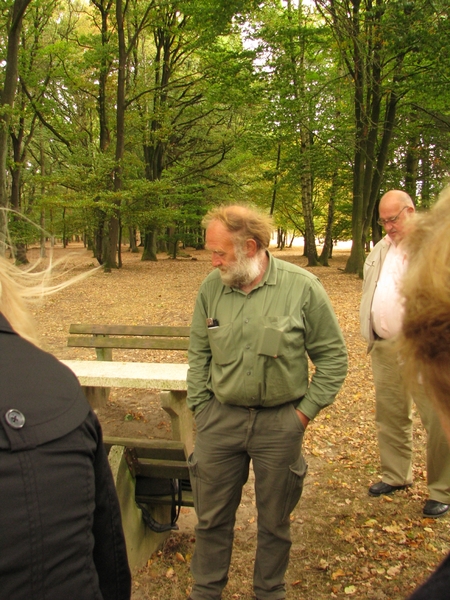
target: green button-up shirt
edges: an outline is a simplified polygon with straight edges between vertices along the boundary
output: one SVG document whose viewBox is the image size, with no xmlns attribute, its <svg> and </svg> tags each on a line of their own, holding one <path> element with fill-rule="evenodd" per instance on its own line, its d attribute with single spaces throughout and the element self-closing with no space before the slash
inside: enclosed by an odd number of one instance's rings
<svg viewBox="0 0 450 600">
<path fill-rule="evenodd" d="M 298 400 L 296 406 L 311 420 L 324 407 L 332 403 L 342 384 L 347 371 L 347 354 L 343 337 L 327 295 L 318 279 L 304 269 L 273 257 L 269 253 L 269 263 L 262 281 L 248 294 L 223 284 L 217 269 L 208 275 L 200 287 L 193 315 L 190 338 L 187 403 L 191 410 L 200 410 L 214 395 L 221 403 L 241 406 L 274 406 Z M 308 356 L 316 368 L 309 382 Z M 207 318 L 217 319 L 219 326 L 207 328 Z"/>
</svg>

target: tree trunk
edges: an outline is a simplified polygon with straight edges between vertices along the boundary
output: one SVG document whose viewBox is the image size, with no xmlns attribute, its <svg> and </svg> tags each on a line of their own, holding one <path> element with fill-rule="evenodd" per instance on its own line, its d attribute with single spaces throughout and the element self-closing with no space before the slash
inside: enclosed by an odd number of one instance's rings
<svg viewBox="0 0 450 600">
<path fill-rule="evenodd" d="M 305 226 L 305 255 L 308 260 L 308 266 L 318 266 L 316 243 L 315 240 L 315 232 L 313 216 L 312 197 L 311 183 L 309 173 L 302 177 L 302 203 Z"/>
<path fill-rule="evenodd" d="M 116 0 L 116 15 L 118 42 L 118 66 L 117 89 L 116 114 L 116 139 L 115 166 L 113 176 L 114 192 L 121 192 L 123 185 L 123 168 L 122 164 L 123 160 L 125 144 L 125 96 L 126 66 L 127 54 L 125 41 L 124 22 L 124 15 L 123 11 L 122 0 Z M 120 199 L 114 200 L 113 213 L 110 217 L 108 223 L 108 235 L 106 239 L 106 243 L 104 267 L 105 272 L 110 272 L 112 268 L 118 268 L 120 265 L 117 259 L 117 252 L 119 240 L 120 224 Z"/>
<path fill-rule="evenodd" d="M 21 203 L 20 199 L 21 191 L 21 178 L 22 164 L 21 149 L 23 137 L 23 129 L 16 138 L 16 136 L 11 136 L 13 152 L 13 164 L 11 168 L 11 186 L 10 203 L 14 210 L 20 212 L 21 208 Z"/>
<path fill-rule="evenodd" d="M 353 83 L 355 135 L 354 140 L 352 230 L 352 248 L 344 271 L 362 275 L 365 258 L 365 245 L 379 195 L 393 131 L 398 100 L 397 85 L 401 79 L 405 52 L 392 46 L 393 54 L 390 61 L 386 61 L 386 41 L 384 27 L 384 19 L 387 2 L 365 3 L 355 0 L 345 4 L 334 0 L 315 0 L 321 10 L 328 13 L 333 23 L 334 33 L 341 47 L 342 57 Z"/>
<path fill-rule="evenodd" d="M 13 106 L 17 88 L 18 68 L 18 57 L 23 17 L 26 9 L 32 0 L 15 0 L 10 10 L 10 27 L 7 33 L 8 37 L 6 59 L 3 86 L 0 93 L 0 209 L 8 207 L 7 186 L 7 161 L 10 115 Z M 0 220 L 0 255 L 4 255 L 5 249 L 7 220 L 3 210 Z"/>
<path fill-rule="evenodd" d="M 146 261 L 157 261 L 157 229 L 155 228 L 146 229 L 144 237 L 144 248 L 141 260 Z"/>
<path fill-rule="evenodd" d="M 178 258 L 177 257 L 178 245 L 178 238 L 177 234 L 176 229 L 175 227 L 171 227 L 167 229 L 168 247 L 168 254 L 174 259 Z"/>
<path fill-rule="evenodd" d="M 10 201 L 12 208 L 19 214 L 14 216 L 14 220 L 19 221 L 22 219 L 19 215 L 21 211 L 20 198 L 20 182 L 21 176 L 20 153 L 20 147 L 21 140 L 13 137 L 13 145 L 14 165 L 11 171 L 11 197 Z M 18 240 L 14 245 L 13 251 L 16 263 L 23 265 L 30 263 L 27 257 L 27 244 L 22 240 Z"/>
<path fill-rule="evenodd" d="M 383 131 L 377 156 L 377 164 L 371 182 L 369 193 L 369 201 L 364 220 L 363 235 L 363 245 L 368 236 L 368 232 L 372 219 L 376 222 L 376 213 L 375 208 L 379 201 L 379 195 L 382 176 L 384 172 L 387 161 L 389 148 L 394 128 L 398 101 L 398 97 L 396 93 L 392 92 L 388 97 L 385 116 L 382 126 Z"/>
<path fill-rule="evenodd" d="M 106 234 L 105 230 L 107 222 L 106 221 L 106 216 L 103 210 L 99 208 L 94 208 L 94 216 L 96 225 L 94 229 L 93 250 L 94 256 L 100 265 L 103 265 L 104 261 L 104 247 L 105 245 L 103 239 Z"/>
<path fill-rule="evenodd" d="M 44 197 L 45 191 L 45 186 L 44 181 L 46 174 L 46 165 L 44 145 L 42 137 L 42 125 L 40 129 L 39 145 L 40 153 L 40 166 L 42 179 L 41 188 L 41 196 Z M 45 259 L 46 255 L 46 249 L 45 244 L 46 240 L 45 225 L 45 209 L 41 207 L 40 216 L 40 257 Z"/>
<path fill-rule="evenodd" d="M 431 174 L 432 170 L 430 166 L 430 157 L 433 153 L 429 152 L 428 144 L 425 144 L 422 155 L 422 170 L 421 174 L 422 186 L 421 192 L 422 208 L 429 208 L 431 203 L 431 192 L 430 188 L 431 178 Z"/>
<path fill-rule="evenodd" d="M 154 81 L 153 114 L 149 124 L 149 140 L 144 142 L 143 146 L 146 178 L 150 181 L 156 181 L 160 180 L 165 167 L 167 141 L 162 141 L 159 133 L 167 106 L 168 100 L 168 87 L 171 75 L 172 45 L 177 43 L 176 37 L 170 34 L 170 28 L 177 15 L 168 13 L 165 17 L 166 21 L 165 26 L 158 27 L 154 33 L 155 48 L 154 69 Z M 156 235 L 158 229 L 151 229 L 149 241 L 146 236 L 142 260 L 157 260 L 156 248 L 157 242 Z"/>
<path fill-rule="evenodd" d="M 277 229 L 277 248 L 281 250 L 283 250 L 285 246 L 285 243 L 286 235 L 283 229 L 279 227 Z"/>
<path fill-rule="evenodd" d="M 278 143 L 277 154 L 276 169 L 274 179 L 272 197 L 270 212 L 271 217 L 273 215 L 275 206 L 277 190 L 278 180 L 278 176 L 280 164 L 281 154 L 281 143 Z"/>
<path fill-rule="evenodd" d="M 139 251 L 137 246 L 136 229 L 132 227 L 129 227 L 130 250 L 133 253 L 138 253 Z"/>
<path fill-rule="evenodd" d="M 345 268 L 346 273 L 358 273 L 362 278 L 363 267 L 365 256 L 362 237 L 363 227 L 363 193 L 364 171 L 364 143 L 366 132 L 366 126 L 364 118 L 364 87 L 363 60 L 359 46 L 359 2 L 354 4 L 354 12 L 351 25 L 352 31 L 353 59 L 354 101 L 355 129 L 355 148 L 353 168 L 353 194 L 352 217 L 352 245 L 350 255 Z"/>
<path fill-rule="evenodd" d="M 303 216 L 305 225 L 305 240 L 304 253 L 308 260 L 308 266 L 318 266 L 317 251 L 315 241 L 315 231 L 313 210 L 311 162 L 310 158 L 312 141 L 309 129 L 305 125 L 308 121 L 308 115 L 305 109 L 306 70 L 305 63 L 305 36 L 300 33 L 300 39 L 294 40 L 292 33 L 293 29 L 290 29 L 289 54 L 293 84 L 293 91 L 296 101 L 296 108 L 293 118 L 294 131 L 300 131 L 300 150 L 299 163 L 301 170 L 301 195 Z M 296 11 L 298 31 L 302 31 L 304 18 L 301 1 L 296 8 L 291 0 L 287 1 L 288 20 L 293 22 L 293 17 Z"/>
<path fill-rule="evenodd" d="M 418 151 L 419 139 L 417 134 L 409 142 L 405 162 L 405 190 L 415 203 L 416 201 L 416 196 L 419 162 L 419 153 Z"/>
<path fill-rule="evenodd" d="M 16 264 L 24 265 L 29 264 L 29 261 L 27 257 L 27 247 L 25 243 L 21 242 L 15 245 L 15 260 Z"/>
<path fill-rule="evenodd" d="M 327 224 L 326 224 L 324 244 L 318 262 L 323 266 L 329 266 L 328 259 L 331 258 L 333 242 L 332 236 L 332 232 L 334 220 L 335 204 L 335 196 L 337 188 L 337 181 L 338 173 L 334 171 L 333 175 L 328 206 Z"/>
<path fill-rule="evenodd" d="M 108 55 L 108 48 L 110 41 L 110 37 L 108 21 L 110 16 L 111 4 L 102 0 L 94 4 L 100 13 L 102 50 L 98 72 L 98 86 L 97 109 L 99 120 L 99 142 L 100 152 L 104 154 L 107 152 L 110 142 L 110 133 L 108 119 L 107 94 L 107 89 L 110 73 L 110 65 Z M 110 248 L 104 246 L 109 243 L 114 243 L 114 239 L 109 238 L 109 232 L 111 228 L 114 229 L 114 224 L 108 221 L 107 216 L 103 210 L 99 209 L 95 211 L 96 215 L 96 226 L 94 230 L 94 255 L 100 265 L 108 265 L 105 269 L 110 269 L 110 263 L 115 261 L 115 252 L 111 258 Z M 105 188 L 111 189 L 112 185 L 112 180 L 109 176 L 105 182 Z"/>
<path fill-rule="evenodd" d="M 104 240 L 103 266 L 105 272 L 111 272 L 112 268 L 118 268 L 117 259 L 117 250 L 119 234 L 119 220 L 117 216 L 113 216 L 108 219 L 107 226 L 108 224 L 107 234 Z"/>
<path fill-rule="evenodd" d="M 46 248 L 45 243 L 46 245 L 45 223 L 45 213 L 44 209 L 41 209 L 40 218 L 40 258 L 46 258 Z"/>
</svg>

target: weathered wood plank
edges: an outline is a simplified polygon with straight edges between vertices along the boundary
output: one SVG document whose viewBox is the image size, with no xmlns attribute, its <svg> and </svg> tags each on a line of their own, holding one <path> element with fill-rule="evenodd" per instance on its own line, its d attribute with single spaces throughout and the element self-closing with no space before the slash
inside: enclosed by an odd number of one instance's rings
<svg viewBox="0 0 450 600">
<path fill-rule="evenodd" d="M 190 327 L 186 326 L 158 326 L 146 325 L 140 326 L 118 325 L 84 324 L 70 324 L 69 331 L 70 334 L 85 334 L 108 335 L 150 336 L 169 337 L 189 337 L 190 333 Z"/>
<path fill-rule="evenodd" d="M 62 360 L 61 362 L 70 368 L 78 378 L 81 385 L 85 386 L 135 388 L 140 389 L 181 390 L 187 390 L 186 380 L 188 365 L 184 363 L 146 363 L 130 362 L 108 361 Z"/>
<path fill-rule="evenodd" d="M 171 479 L 189 479 L 189 470 L 185 461 L 158 460 L 141 458 L 138 462 L 138 476 L 143 477 L 170 478 Z"/>
<path fill-rule="evenodd" d="M 145 504 L 156 505 L 170 505 L 172 500 L 171 496 L 153 496 L 145 494 L 139 494 L 137 492 L 135 497 L 137 502 Z M 194 507 L 193 495 L 192 491 L 183 491 L 181 506 L 188 507 Z"/>
<path fill-rule="evenodd" d="M 133 438 L 113 436 L 104 436 L 103 441 L 105 447 L 111 447 L 114 445 L 122 446 L 131 448 L 135 448 L 138 456 L 153 458 L 164 458 L 168 456 L 173 456 L 175 460 L 184 460 L 187 456 L 184 443 L 176 440 L 161 440 L 138 438 Z"/>
<path fill-rule="evenodd" d="M 99 348 L 134 349 L 151 349 L 174 350 L 187 350 L 189 346 L 189 339 L 185 338 L 162 338 L 150 337 L 146 338 L 93 336 L 92 337 L 82 336 L 78 337 L 70 336 L 67 340 L 67 346 L 72 347 Z"/>
</svg>

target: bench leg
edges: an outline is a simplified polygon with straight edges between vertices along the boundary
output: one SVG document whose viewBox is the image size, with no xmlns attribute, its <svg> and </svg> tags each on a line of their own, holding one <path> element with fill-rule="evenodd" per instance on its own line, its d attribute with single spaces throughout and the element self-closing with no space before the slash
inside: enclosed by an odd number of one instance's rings
<svg viewBox="0 0 450 600">
<path fill-rule="evenodd" d="M 182 441 L 185 445 L 189 456 L 193 450 L 193 414 L 188 408 L 186 402 L 187 391 L 161 391 L 160 394 L 161 407 L 171 416 L 172 436 L 173 440 Z"/>
<path fill-rule="evenodd" d="M 82 386 L 83 390 L 90 405 L 93 409 L 97 408 L 101 408 L 105 407 L 108 401 L 110 392 L 110 388 L 93 386 Z"/>
<path fill-rule="evenodd" d="M 152 554 L 160 548 L 171 532 L 156 533 L 146 526 L 142 518 L 142 514 L 135 501 L 135 482 L 126 463 L 123 446 L 112 446 L 108 456 L 115 484 L 121 510 L 122 522 L 126 542 L 129 565 L 131 569 L 140 568 L 146 565 Z M 148 507 L 153 517 L 159 522 L 166 523 L 171 521 L 171 506 Z"/>
</svg>

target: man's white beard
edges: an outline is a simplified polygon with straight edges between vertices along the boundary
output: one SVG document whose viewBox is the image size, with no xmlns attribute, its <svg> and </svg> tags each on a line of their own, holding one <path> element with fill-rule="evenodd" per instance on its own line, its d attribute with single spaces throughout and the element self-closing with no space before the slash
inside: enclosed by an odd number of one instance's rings
<svg viewBox="0 0 450 600">
<path fill-rule="evenodd" d="M 226 286 L 240 288 L 250 285 L 261 273 L 263 266 L 264 252 L 259 252 L 253 257 L 249 258 L 241 248 L 235 248 L 236 262 L 233 264 L 228 266 L 225 271 L 220 270 L 220 271 L 222 281 Z"/>
</svg>

